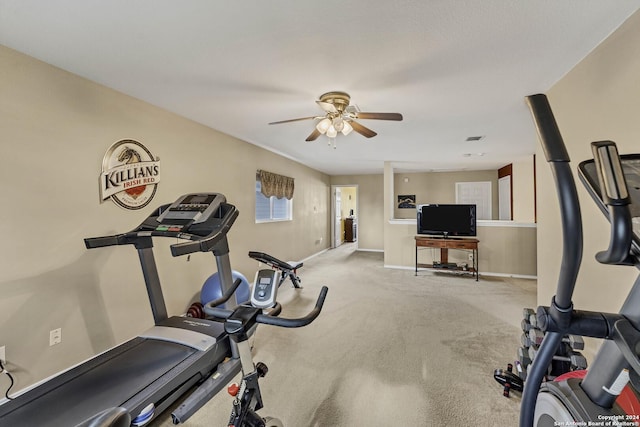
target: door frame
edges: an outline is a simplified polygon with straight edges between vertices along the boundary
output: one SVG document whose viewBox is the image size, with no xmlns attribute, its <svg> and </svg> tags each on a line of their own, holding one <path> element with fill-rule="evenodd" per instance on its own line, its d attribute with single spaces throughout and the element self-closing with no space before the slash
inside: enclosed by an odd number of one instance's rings
<svg viewBox="0 0 640 427">
<path fill-rule="evenodd" d="M 331 235 L 330 248 L 337 248 L 335 236 L 336 227 L 339 227 L 340 225 L 336 223 L 336 188 L 355 188 L 356 200 L 356 218 L 360 218 L 359 211 L 360 213 L 359 200 L 359 189 L 357 184 L 341 184 L 337 185 L 331 185 L 331 192 L 330 196 L 331 200 L 330 217 L 330 237 Z M 358 236 L 355 243 L 357 249 L 359 244 L 360 228 L 358 223 L 357 230 Z"/>
</svg>

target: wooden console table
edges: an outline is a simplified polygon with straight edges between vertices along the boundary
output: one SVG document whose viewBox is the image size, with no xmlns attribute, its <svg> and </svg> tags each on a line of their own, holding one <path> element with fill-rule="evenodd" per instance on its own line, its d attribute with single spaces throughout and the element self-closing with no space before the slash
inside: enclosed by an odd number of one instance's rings
<svg viewBox="0 0 640 427">
<path fill-rule="evenodd" d="M 417 275 L 419 267 L 425 268 L 436 269 L 439 271 L 448 271 L 468 273 L 473 274 L 477 282 L 479 277 L 478 266 L 478 246 L 479 240 L 474 238 L 449 238 L 417 235 L 415 238 L 415 274 Z M 472 261 L 471 265 L 459 266 L 448 261 L 448 249 L 468 251 L 472 254 Z M 440 261 L 432 264 L 418 264 L 418 250 L 421 248 L 440 248 Z"/>
</svg>

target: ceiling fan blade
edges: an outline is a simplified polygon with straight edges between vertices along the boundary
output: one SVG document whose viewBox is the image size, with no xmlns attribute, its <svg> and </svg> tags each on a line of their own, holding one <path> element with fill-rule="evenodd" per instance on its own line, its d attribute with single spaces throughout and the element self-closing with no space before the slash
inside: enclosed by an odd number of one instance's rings
<svg viewBox="0 0 640 427">
<path fill-rule="evenodd" d="M 354 115 L 359 119 L 375 119 L 384 120 L 403 121 L 403 116 L 399 113 L 382 113 L 362 112 L 358 112 Z"/>
<path fill-rule="evenodd" d="M 314 129 L 312 133 L 307 137 L 305 141 L 313 141 L 317 139 L 321 134 L 321 132 L 316 129 Z"/>
<path fill-rule="evenodd" d="M 369 138 L 373 137 L 377 135 L 377 133 L 370 129 L 362 125 L 355 121 L 350 121 L 351 127 L 352 125 L 353 130 L 367 138 Z"/>
<path fill-rule="evenodd" d="M 322 101 L 317 100 L 316 103 L 325 111 L 329 113 L 338 113 L 338 111 L 334 104 Z"/>
<path fill-rule="evenodd" d="M 306 120 L 315 119 L 318 117 L 316 116 L 313 116 L 309 117 L 299 118 L 286 120 L 273 122 L 268 123 L 269 125 L 286 123 L 299 121 Z"/>
</svg>

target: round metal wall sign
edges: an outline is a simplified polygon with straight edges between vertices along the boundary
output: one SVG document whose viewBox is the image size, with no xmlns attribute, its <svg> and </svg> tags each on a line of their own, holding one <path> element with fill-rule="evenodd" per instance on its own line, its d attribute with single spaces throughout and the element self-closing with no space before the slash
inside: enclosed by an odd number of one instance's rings
<svg viewBox="0 0 640 427">
<path fill-rule="evenodd" d="M 160 181 L 160 162 L 158 157 L 154 157 L 146 147 L 137 141 L 126 139 L 114 143 L 107 151 L 103 159 L 102 170 L 100 178 L 100 198 L 102 202 L 110 198 L 121 207 L 132 210 L 141 209 L 150 203 L 156 192 L 157 186 Z"/>
</svg>

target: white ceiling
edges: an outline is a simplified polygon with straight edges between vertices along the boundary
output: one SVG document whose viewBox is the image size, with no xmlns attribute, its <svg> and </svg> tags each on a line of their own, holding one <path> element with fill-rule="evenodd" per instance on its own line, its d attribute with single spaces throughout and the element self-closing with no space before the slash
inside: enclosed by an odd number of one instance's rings
<svg viewBox="0 0 640 427">
<path fill-rule="evenodd" d="M 444 0 L 386 1 L 205 0 L 0 0 L 0 43 L 11 48 L 236 137 L 284 155 L 330 175 L 381 173 L 385 161 L 393 161 L 399 170 L 494 169 L 534 153 L 536 138 L 523 98 L 529 94 L 546 91 L 640 7 L 638 0 Z M 346 91 L 363 112 L 402 112 L 403 122 L 364 120 L 360 122 L 379 133 L 369 140 L 355 133 L 337 138 L 337 149 L 328 147 L 325 135 L 314 142 L 304 142 L 315 124 L 312 120 L 269 126 L 269 122 L 316 115 L 323 112 L 313 101 L 327 91 Z M 469 136 L 484 136 L 480 142 L 465 142 Z"/>
</svg>

